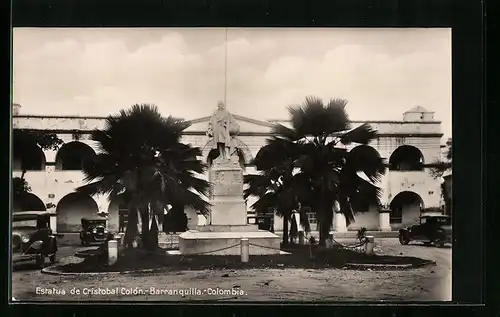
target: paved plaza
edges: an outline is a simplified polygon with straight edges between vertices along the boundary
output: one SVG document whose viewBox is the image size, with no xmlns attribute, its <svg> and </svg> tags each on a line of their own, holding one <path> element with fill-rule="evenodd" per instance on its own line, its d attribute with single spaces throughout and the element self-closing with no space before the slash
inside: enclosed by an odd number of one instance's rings
<svg viewBox="0 0 500 317">
<path fill-rule="evenodd" d="M 396 238 L 377 239 L 377 247 L 383 254 L 413 256 L 436 261 L 436 266 L 430 266 L 417 269 L 398 271 L 360 271 L 336 269 L 316 270 L 293 269 L 218 271 L 214 270 L 192 271 L 187 267 L 185 271 L 156 273 L 148 275 L 109 275 L 83 276 L 62 276 L 42 274 L 39 270 L 29 267 L 24 267 L 13 272 L 12 291 L 14 298 L 24 301 L 74 301 L 97 300 L 101 301 L 126 300 L 177 301 L 181 300 L 256 301 L 336 301 L 340 300 L 351 301 L 389 300 L 414 301 L 444 301 L 451 300 L 451 259 L 452 249 L 448 247 L 443 248 L 427 247 L 420 244 L 400 245 Z M 60 262 L 65 263 L 76 259 L 71 256 L 79 247 L 62 247 L 59 252 Z M 79 290 L 81 294 L 72 294 L 72 289 Z M 102 294 L 107 291 L 109 293 L 117 290 L 117 294 Z M 153 287 L 156 294 L 150 294 Z M 346 239 L 346 244 L 353 241 Z"/>
</svg>

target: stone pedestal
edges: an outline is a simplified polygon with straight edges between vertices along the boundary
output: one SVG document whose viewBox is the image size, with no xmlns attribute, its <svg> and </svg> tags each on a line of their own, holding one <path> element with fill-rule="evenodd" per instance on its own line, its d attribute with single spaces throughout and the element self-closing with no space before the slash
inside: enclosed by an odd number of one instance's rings
<svg viewBox="0 0 500 317">
<path fill-rule="evenodd" d="M 346 220 L 344 214 L 340 213 L 335 213 L 335 231 L 338 232 L 343 232 L 341 233 L 347 232 Z"/>
<path fill-rule="evenodd" d="M 57 216 L 55 212 L 54 212 L 50 214 L 50 229 L 51 229 L 53 233 L 57 233 Z"/>
<path fill-rule="evenodd" d="M 392 229 L 390 225 L 390 213 L 387 211 L 380 211 L 379 214 L 379 230 L 382 231 L 392 231 Z"/>
<path fill-rule="evenodd" d="M 268 231 L 258 230 L 258 225 L 248 225 L 246 208 L 243 196 L 243 172 L 236 159 L 221 161 L 215 161 L 213 166 L 209 173 L 209 179 L 213 187 L 211 195 L 211 213 L 209 217 L 209 224 L 205 226 L 197 226 L 197 230 L 190 230 L 181 234 L 179 238 L 179 250 L 181 254 L 192 255 L 198 254 L 209 255 L 240 255 L 240 242 L 242 238 L 248 239 L 250 244 L 249 251 L 250 255 L 273 254 L 280 254 L 280 237 Z"/>
<path fill-rule="evenodd" d="M 197 226 L 197 231 L 202 232 L 252 232 L 259 231 L 258 226 L 259 225 L 254 224 L 251 224 L 247 225 L 213 225 Z"/>
<path fill-rule="evenodd" d="M 247 225 L 247 216 L 245 202 L 242 195 L 243 191 L 243 173 L 241 168 L 237 162 L 228 161 L 225 165 L 217 162 L 209 172 L 209 180 L 213 185 L 211 201 L 212 205 L 209 224 L 213 225 Z"/>
</svg>

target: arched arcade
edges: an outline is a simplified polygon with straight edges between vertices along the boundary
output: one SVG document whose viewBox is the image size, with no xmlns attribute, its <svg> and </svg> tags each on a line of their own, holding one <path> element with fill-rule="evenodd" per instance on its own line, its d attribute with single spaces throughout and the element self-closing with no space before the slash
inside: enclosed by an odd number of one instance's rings
<svg viewBox="0 0 500 317">
<path fill-rule="evenodd" d="M 94 150 L 88 145 L 84 143 L 78 141 L 74 141 L 65 144 L 60 148 L 56 156 L 56 167 L 55 165 L 56 170 L 81 170 L 86 162 L 95 155 Z"/>
<path fill-rule="evenodd" d="M 15 197 L 12 203 L 12 208 L 13 212 L 28 211 L 46 211 L 46 207 L 43 201 L 36 195 L 32 193 L 23 193 L 16 197 Z"/>
<path fill-rule="evenodd" d="M 97 217 L 99 210 L 96 201 L 91 197 L 87 195 L 79 193 L 70 193 L 62 198 L 58 203 L 56 208 L 57 222 L 57 232 L 67 233 L 78 232 L 82 229 L 81 224 L 81 218 L 88 217 L 90 218 Z"/>
<path fill-rule="evenodd" d="M 393 171 L 419 171 L 423 170 L 424 164 L 424 157 L 421 151 L 417 147 L 408 145 L 402 145 L 395 150 L 391 155 L 389 161 L 389 169 Z"/>
<path fill-rule="evenodd" d="M 45 155 L 43 151 L 39 146 L 35 144 L 23 146 L 17 146 L 14 142 L 13 147 L 13 170 L 17 171 L 21 170 L 32 171 L 45 171 L 46 159 Z"/>
<path fill-rule="evenodd" d="M 397 194 L 392 200 L 390 204 L 390 222 L 391 228 L 396 229 L 415 223 L 420 218 L 421 212 L 425 207 L 421 196 L 414 192 L 408 191 L 404 191 Z"/>
</svg>

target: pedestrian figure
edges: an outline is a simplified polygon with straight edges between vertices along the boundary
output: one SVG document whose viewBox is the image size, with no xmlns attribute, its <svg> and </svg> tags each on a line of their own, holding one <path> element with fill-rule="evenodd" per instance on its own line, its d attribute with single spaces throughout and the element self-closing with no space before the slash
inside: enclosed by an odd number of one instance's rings
<svg viewBox="0 0 500 317">
<path fill-rule="evenodd" d="M 188 230 L 188 218 L 185 212 L 182 212 L 182 226 L 183 230 L 182 231 L 184 232 Z"/>
<path fill-rule="evenodd" d="M 295 215 L 295 213 L 292 213 L 291 220 L 290 235 L 289 233 L 290 239 L 290 244 L 294 244 L 296 239 L 298 235 L 298 227 Z"/>
<path fill-rule="evenodd" d="M 119 232 L 121 233 L 125 231 L 125 226 L 126 226 L 124 217 L 123 213 L 119 213 Z"/>
</svg>

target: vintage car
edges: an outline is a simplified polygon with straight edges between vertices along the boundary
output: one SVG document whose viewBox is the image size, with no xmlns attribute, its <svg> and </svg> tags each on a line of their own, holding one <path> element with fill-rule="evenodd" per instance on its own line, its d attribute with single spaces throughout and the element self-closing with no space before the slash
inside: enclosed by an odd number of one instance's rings
<svg viewBox="0 0 500 317">
<path fill-rule="evenodd" d="M 247 216 L 247 224 L 257 224 L 259 230 L 265 230 L 269 231 L 274 232 L 274 214 L 253 214 L 255 215 L 251 215 Z"/>
<path fill-rule="evenodd" d="M 46 212 L 41 212 L 25 211 L 23 212 L 17 212 L 13 213 L 12 222 L 12 238 L 11 242 L 12 258 L 12 263 L 17 264 L 23 262 L 35 261 L 36 266 L 43 267 L 45 264 L 45 258 L 48 257 L 51 263 L 56 263 L 57 242 L 57 238 L 63 235 L 53 233 L 50 227 L 50 214 Z"/>
<path fill-rule="evenodd" d="M 101 218 L 82 218 L 81 221 L 82 229 L 80 233 L 80 239 L 82 245 L 99 244 L 106 242 L 108 239 L 108 231 L 106 228 L 106 220 Z"/>
<path fill-rule="evenodd" d="M 451 217 L 444 215 L 425 215 L 420 217 L 420 220 L 418 224 L 404 228 L 399 231 L 399 240 L 402 245 L 406 245 L 412 241 L 420 241 L 427 245 L 435 244 L 437 246 L 442 247 L 446 243 L 452 243 L 452 232 Z"/>
</svg>

